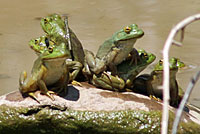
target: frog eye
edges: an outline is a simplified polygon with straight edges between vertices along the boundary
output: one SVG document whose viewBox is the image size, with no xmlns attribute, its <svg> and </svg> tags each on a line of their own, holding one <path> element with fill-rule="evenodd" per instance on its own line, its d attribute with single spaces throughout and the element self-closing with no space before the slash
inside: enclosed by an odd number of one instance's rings
<svg viewBox="0 0 200 134">
<path fill-rule="evenodd" d="M 163 64 L 163 60 L 159 60 L 159 65 L 162 65 Z"/>
<path fill-rule="evenodd" d="M 53 51 L 53 47 L 49 47 L 48 49 L 49 53 L 52 53 Z"/>
<path fill-rule="evenodd" d="M 35 40 L 35 44 L 38 44 L 38 40 Z"/>
<path fill-rule="evenodd" d="M 47 19 L 45 17 L 44 19 L 44 23 L 46 24 L 47 23 Z"/>
<path fill-rule="evenodd" d="M 148 56 L 148 54 L 146 53 L 142 53 L 139 55 L 143 58 L 147 58 Z"/>
<path fill-rule="evenodd" d="M 127 26 L 124 28 L 124 33 L 125 31 L 128 35 L 130 33 L 131 29 L 131 27 Z"/>
<path fill-rule="evenodd" d="M 147 53 L 143 53 L 144 57 L 148 57 L 148 54 Z"/>
</svg>

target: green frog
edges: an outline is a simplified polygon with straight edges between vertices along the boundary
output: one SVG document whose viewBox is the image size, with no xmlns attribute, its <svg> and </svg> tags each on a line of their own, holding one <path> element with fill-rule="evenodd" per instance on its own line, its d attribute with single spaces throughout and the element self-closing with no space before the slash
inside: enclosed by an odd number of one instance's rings
<svg viewBox="0 0 200 134">
<path fill-rule="evenodd" d="M 151 73 L 149 76 L 149 74 L 145 74 L 141 75 L 135 79 L 133 83 L 134 83 L 133 91 L 136 92 L 146 95 L 150 96 L 154 96 L 160 98 L 161 100 L 163 96 L 162 94 L 163 90 L 162 86 L 163 80 L 163 64 L 162 60 L 158 60 L 160 61 L 155 65 L 154 69 Z M 176 78 L 176 75 L 178 71 L 178 69 L 184 67 L 185 65 L 184 63 L 179 60 L 181 59 L 175 58 L 173 57 L 172 59 L 171 57 L 169 61 L 170 65 L 170 104 L 171 106 L 178 107 L 178 105 L 181 99 L 183 94 L 184 94 L 182 90 L 178 85 Z"/>
<path fill-rule="evenodd" d="M 34 50 L 38 56 L 42 54 L 48 50 L 51 51 L 49 50 L 53 48 L 57 48 L 61 47 L 57 44 L 60 42 L 55 43 L 47 38 L 46 36 L 41 36 L 41 37 L 34 39 L 30 40 L 29 44 L 30 48 Z M 83 65 L 80 62 L 76 61 L 72 61 L 71 58 L 71 54 L 69 50 L 68 48 L 67 50 L 67 46 L 65 52 L 68 55 L 66 60 L 66 64 L 70 72 L 70 76 L 69 80 L 70 82 L 73 81 L 81 70 Z M 63 45 L 66 43 L 59 43 Z"/>
<path fill-rule="evenodd" d="M 176 62 L 176 67 L 177 65 L 178 69 L 181 69 L 186 67 L 186 64 L 183 62 L 178 58 L 173 57 L 169 59 L 171 60 L 168 62 L 172 63 Z"/>
<path fill-rule="evenodd" d="M 85 64 L 86 62 L 85 68 L 88 68 L 89 70 L 86 69 L 86 71 L 89 75 L 91 71 L 92 73 L 90 74 L 99 74 L 108 69 L 113 71 L 110 71 L 114 74 L 116 74 L 117 71 L 116 66 L 126 59 L 131 52 L 134 51 L 133 48 L 133 46 L 137 39 L 142 37 L 144 34 L 144 33 L 141 29 L 140 30 L 136 24 L 132 24 L 128 26 L 127 26 L 124 28 L 113 34 L 113 36 L 109 39 L 104 42 L 99 48 L 97 53 L 96 56 L 91 52 L 87 50 L 85 52 Z"/>
<path fill-rule="evenodd" d="M 47 39 L 46 42 L 49 45 L 45 44 L 46 48 L 42 50 L 44 51 L 40 51 L 40 55 L 38 52 L 38 57 L 34 63 L 31 73 L 31 77 L 27 78 L 27 72 L 23 71 L 20 76 L 19 83 L 20 86 L 19 89 L 22 94 L 26 94 L 26 93 L 31 96 L 37 101 L 39 102 L 34 94 L 34 92 L 38 89 L 40 89 L 41 93 L 45 94 L 53 100 L 54 100 L 54 97 L 50 94 L 54 94 L 54 92 L 50 90 L 47 89 L 49 88 L 53 88 L 51 89 L 62 91 L 66 91 L 67 89 L 67 85 L 69 78 L 69 70 L 66 64 L 66 59 L 70 56 L 68 52 L 67 51 L 65 43 L 62 43 L 56 46 L 55 44 L 50 44 Z M 43 41 L 43 36 L 42 39 Z"/>
<path fill-rule="evenodd" d="M 154 61 L 156 57 L 154 54 L 148 53 L 144 50 L 140 49 L 135 51 L 136 54 L 138 51 L 139 58 L 137 62 L 137 64 L 132 64 L 132 56 L 128 57 L 127 58 L 126 60 L 116 66 L 118 75 L 112 75 L 109 73 L 102 73 L 99 75 L 93 74 L 93 76 L 92 83 L 97 86 L 102 87 L 102 88 L 117 91 L 124 91 L 128 88 L 132 88 L 133 84 L 132 82 L 141 71 L 142 71 L 150 64 Z"/>
<path fill-rule="evenodd" d="M 63 20 L 61 16 L 57 14 L 53 14 L 43 18 L 42 18 L 40 23 L 42 28 L 47 35 L 45 35 L 55 42 L 65 42 L 67 47 L 67 49 L 69 49 L 71 53 L 71 58 L 73 61 L 77 61 L 81 63 L 83 66 L 84 62 L 84 57 L 85 57 L 83 48 L 81 43 L 73 31 L 69 27 L 68 23 L 68 19 L 66 18 Z"/>
</svg>

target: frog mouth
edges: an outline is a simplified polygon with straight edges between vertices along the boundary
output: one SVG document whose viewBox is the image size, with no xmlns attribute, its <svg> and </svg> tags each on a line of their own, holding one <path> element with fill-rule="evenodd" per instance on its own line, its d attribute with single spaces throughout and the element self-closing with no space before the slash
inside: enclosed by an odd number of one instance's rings
<svg viewBox="0 0 200 134">
<path fill-rule="evenodd" d="M 62 59 L 66 59 L 68 57 L 67 54 L 62 54 L 64 55 L 56 55 L 48 56 L 50 55 L 42 57 L 43 60 L 49 60 Z"/>
</svg>

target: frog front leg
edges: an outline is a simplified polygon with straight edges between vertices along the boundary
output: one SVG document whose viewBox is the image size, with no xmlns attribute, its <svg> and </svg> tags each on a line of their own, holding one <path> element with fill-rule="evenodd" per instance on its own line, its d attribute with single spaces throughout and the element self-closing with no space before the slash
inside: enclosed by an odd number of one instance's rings
<svg viewBox="0 0 200 134">
<path fill-rule="evenodd" d="M 91 74 L 92 73 L 99 74 L 101 72 L 106 70 L 106 63 L 102 60 L 98 58 L 96 58 L 92 52 L 88 50 L 84 50 L 85 56 L 85 64 L 89 65 L 88 66 L 87 68 L 85 65 L 85 73 Z"/>
<path fill-rule="evenodd" d="M 92 82 L 93 84 L 102 88 L 114 91 L 122 91 L 124 89 L 125 85 L 125 84 L 124 80 L 118 77 L 119 76 L 114 76 L 105 72 L 102 73 L 98 75 L 93 74 Z"/>
<path fill-rule="evenodd" d="M 48 96 L 50 99 L 55 100 L 53 96 L 50 94 L 56 94 L 52 91 L 49 91 L 45 82 L 44 83 L 45 76 L 47 72 L 47 68 L 43 65 L 42 64 L 38 72 L 37 72 L 33 75 L 36 75 L 37 81 L 37 85 L 39 88 L 41 92 L 42 93 Z"/>
<path fill-rule="evenodd" d="M 42 80 L 40 80 L 36 83 L 38 83 L 38 86 L 41 92 L 42 93 L 48 96 L 49 98 L 50 96 L 50 100 L 51 98 L 54 102 L 55 98 L 50 94 L 56 94 L 52 91 L 49 91 L 46 86 L 45 82 Z"/>
<path fill-rule="evenodd" d="M 66 61 L 66 65 L 69 70 L 71 73 L 70 74 L 69 81 L 73 81 L 77 76 L 81 70 L 82 70 L 83 66 L 80 62 L 76 61 Z"/>
<path fill-rule="evenodd" d="M 127 58 L 131 58 L 131 60 L 129 64 L 132 65 L 137 65 L 140 60 L 141 60 L 138 52 L 134 47 Z"/>
</svg>

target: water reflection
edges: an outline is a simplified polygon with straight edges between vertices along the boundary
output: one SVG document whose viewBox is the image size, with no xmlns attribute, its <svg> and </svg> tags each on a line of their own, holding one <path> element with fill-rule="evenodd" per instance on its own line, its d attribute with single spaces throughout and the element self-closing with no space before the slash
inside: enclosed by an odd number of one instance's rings
<svg viewBox="0 0 200 134">
<path fill-rule="evenodd" d="M 142 48 L 157 55 L 157 60 L 161 58 L 163 45 L 173 25 L 174 25 L 187 16 L 200 12 L 199 6 L 200 2 L 199 0 L 183 0 L 169 1 L 142 0 L 138 1 L 128 0 L 126 2 L 118 0 L 102 1 L 84 0 L 86 1 L 76 0 L 67 0 L 69 1 L 59 0 L 55 1 L 51 0 L 42 0 L 44 1 L 37 0 L 33 1 L 21 0 L 16 1 L 0 1 L 0 28 L 0 59 L 0 95 L 18 89 L 18 83 L 19 73 L 24 70 L 30 72 L 33 62 L 36 57 L 32 50 L 27 47 L 29 39 L 38 37 L 44 34 L 39 24 L 39 20 L 38 19 L 51 13 L 68 14 L 69 16 L 69 22 L 71 27 L 77 35 L 85 48 L 95 52 L 97 51 L 99 45 L 103 43 L 105 39 L 110 37 L 114 32 L 120 29 L 124 26 L 132 23 L 136 23 L 145 31 L 145 35 L 142 39 L 138 40 L 134 47 L 138 48 Z M 186 62 L 196 66 L 196 68 L 178 73 L 178 80 L 182 88 L 185 89 L 190 79 L 199 69 L 200 62 L 198 57 L 200 57 L 200 49 L 199 42 L 200 32 L 199 23 L 195 23 L 186 29 L 186 34 L 184 42 L 184 46 L 180 48 L 173 46 L 169 55 L 177 57 Z M 190 101 L 196 105 L 200 106 L 199 87 L 200 86 L 199 82 L 196 86 L 191 96 Z M 147 72 L 151 72 L 151 68 L 144 71 Z"/>
</svg>

